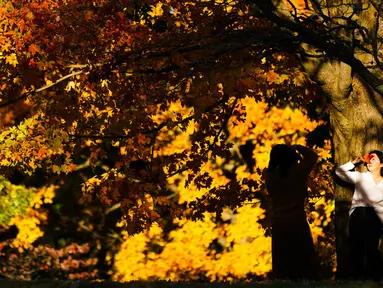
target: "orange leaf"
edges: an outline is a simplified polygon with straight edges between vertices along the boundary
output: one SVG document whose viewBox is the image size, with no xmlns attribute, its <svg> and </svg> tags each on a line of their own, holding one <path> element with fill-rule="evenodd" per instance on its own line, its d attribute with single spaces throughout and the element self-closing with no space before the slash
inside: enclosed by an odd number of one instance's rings
<svg viewBox="0 0 383 288">
<path fill-rule="evenodd" d="M 48 150 L 44 148 L 41 148 L 38 152 L 38 156 L 41 156 L 45 155 Z"/>
<path fill-rule="evenodd" d="M 74 171 L 77 170 L 77 165 L 76 165 L 72 163 L 72 165 L 71 163 L 68 167 L 70 171 Z"/>
<path fill-rule="evenodd" d="M 87 21 L 91 20 L 93 16 L 93 11 L 89 10 L 88 9 L 85 13 L 84 20 Z"/>
<path fill-rule="evenodd" d="M 36 53 L 40 53 L 41 52 L 40 48 L 36 45 L 35 44 L 31 44 L 28 49 L 28 52 L 32 55 L 30 56 L 34 56 Z"/>
<path fill-rule="evenodd" d="M 277 73 L 276 74 L 274 70 L 270 70 L 266 75 L 266 78 L 269 83 L 273 83 L 278 79 L 279 75 Z"/>
<path fill-rule="evenodd" d="M 141 144 L 145 144 L 146 142 L 146 136 L 142 134 L 139 134 L 138 137 L 138 143 Z"/>
</svg>

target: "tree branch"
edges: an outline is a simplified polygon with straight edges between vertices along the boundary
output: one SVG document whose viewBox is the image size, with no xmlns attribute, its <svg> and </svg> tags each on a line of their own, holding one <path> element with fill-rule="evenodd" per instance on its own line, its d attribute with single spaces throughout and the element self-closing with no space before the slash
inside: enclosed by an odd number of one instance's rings
<svg viewBox="0 0 383 288">
<path fill-rule="evenodd" d="M 382 4 L 381 0 L 369 0 L 369 1 L 374 7 L 377 11 L 379 15 L 379 16 L 383 18 L 383 13 Z"/>
<path fill-rule="evenodd" d="M 59 79 L 52 83 L 37 89 L 25 93 L 16 98 L 3 103 L 0 103 L 0 108 L 2 108 L 10 105 L 22 100 L 26 99 L 27 97 L 43 91 L 50 88 L 50 87 L 54 86 L 63 81 L 71 77 L 84 73 L 84 72 L 82 69 L 81 71 L 77 71 L 67 75 Z"/>
<path fill-rule="evenodd" d="M 133 133 L 126 135 L 88 135 L 72 134 L 68 133 L 69 136 L 73 138 L 72 140 L 79 139 L 99 139 L 108 140 L 127 139 L 131 139 L 139 134 L 148 135 L 152 134 L 156 134 L 163 128 L 168 125 L 169 125 L 169 121 L 165 121 L 153 129 L 138 129 Z M 207 113 L 214 109 L 218 107 L 228 99 L 228 95 L 224 95 L 221 99 L 206 108 L 202 113 L 203 114 Z M 174 126 L 178 125 L 183 124 L 193 119 L 196 119 L 196 114 L 194 114 L 181 120 L 176 122 L 173 122 Z"/>
<path fill-rule="evenodd" d="M 201 159 L 204 159 L 207 155 L 212 149 L 215 144 L 218 140 L 218 138 L 227 124 L 234 111 L 234 110 L 239 99 L 236 97 L 232 106 L 229 112 L 229 113 L 226 114 L 223 122 L 220 128 L 220 129 L 215 136 L 213 140 L 210 144 L 208 148 L 203 154 L 202 153 Z M 168 175 L 166 178 L 167 179 L 185 171 L 194 168 L 192 167 L 188 167 L 186 166 Z"/>
<path fill-rule="evenodd" d="M 329 57 L 338 59 L 338 60 L 347 64 L 352 67 L 353 71 L 362 79 L 374 90 L 383 97 L 383 80 L 378 78 L 366 68 L 362 62 L 356 58 L 350 48 L 340 41 L 330 41 L 331 39 L 325 37 L 312 29 L 309 29 L 303 26 L 280 17 L 274 13 L 275 8 L 272 4 L 270 0 L 248 0 L 248 2 L 252 3 L 260 9 L 265 17 L 280 27 L 286 28 L 299 34 L 302 42 L 318 48 L 324 50 Z"/>
</svg>

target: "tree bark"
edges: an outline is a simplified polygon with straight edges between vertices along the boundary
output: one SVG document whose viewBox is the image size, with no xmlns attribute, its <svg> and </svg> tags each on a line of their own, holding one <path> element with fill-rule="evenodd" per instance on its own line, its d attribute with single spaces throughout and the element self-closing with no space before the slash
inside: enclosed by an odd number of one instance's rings
<svg viewBox="0 0 383 288">
<path fill-rule="evenodd" d="M 318 82 L 322 84 L 323 92 L 327 95 L 329 102 L 330 123 L 332 132 L 334 153 L 334 161 L 336 167 L 347 162 L 352 160 L 358 156 L 362 156 L 374 149 L 382 149 L 383 139 L 383 122 L 382 111 L 383 103 L 382 98 L 352 72 L 350 66 L 338 61 L 330 61 L 323 63 L 311 63 L 305 66 L 307 71 L 311 72 Z M 349 259 L 350 253 L 348 239 L 348 228 L 349 212 L 353 191 L 353 186 L 335 181 L 335 225 L 337 260 L 337 271 L 336 275 L 337 279 L 343 279 L 352 277 L 349 265 Z"/>
<path fill-rule="evenodd" d="M 331 125 L 333 132 L 333 138 L 335 165 L 338 166 L 351 160 L 358 156 L 362 156 L 370 151 L 374 149 L 382 149 L 383 120 L 381 108 L 382 102 L 361 80 L 353 76 L 352 83 L 353 88 L 348 98 L 336 99 L 333 96 L 330 103 L 330 113 Z M 352 192 L 353 187 L 345 187 L 335 182 L 335 218 L 337 253 L 337 278 L 347 278 L 351 276 L 348 265 L 349 261 L 348 230 L 348 212 L 352 196 Z"/>
</svg>

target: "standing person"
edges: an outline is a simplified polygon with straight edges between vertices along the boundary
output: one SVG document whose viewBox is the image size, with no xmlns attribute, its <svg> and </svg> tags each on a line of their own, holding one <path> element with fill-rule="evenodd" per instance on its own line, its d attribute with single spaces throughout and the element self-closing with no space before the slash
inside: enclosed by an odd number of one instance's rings
<svg viewBox="0 0 383 288">
<path fill-rule="evenodd" d="M 290 146 L 283 144 L 278 144 L 273 147 L 270 154 L 270 159 L 266 174 L 266 185 L 268 192 L 272 199 L 272 207 L 273 211 L 272 222 L 272 258 L 273 274 L 276 279 L 288 279 L 292 280 L 307 279 L 316 279 L 318 267 L 316 255 L 310 229 L 306 219 L 306 215 L 304 206 L 307 195 L 307 182 L 309 174 L 316 162 L 318 157 L 314 151 L 306 147 L 300 145 Z"/>
<path fill-rule="evenodd" d="M 343 180 L 355 185 L 350 211 L 349 230 L 351 265 L 353 275 L 357 279 L 368 279 L 378 281 L 383 277 L 383 265 L 379 249 L 379 243 L 383 219 L 383 152 L 375 150 L 368 153 L 367 164 L 368 172 L 362 172 L 350 171 L 357 165 L 363 162 L 363 158 L 359 157 L 354 160 L 342 165 L 335 170 L 336 174 Z"/>
</svg>

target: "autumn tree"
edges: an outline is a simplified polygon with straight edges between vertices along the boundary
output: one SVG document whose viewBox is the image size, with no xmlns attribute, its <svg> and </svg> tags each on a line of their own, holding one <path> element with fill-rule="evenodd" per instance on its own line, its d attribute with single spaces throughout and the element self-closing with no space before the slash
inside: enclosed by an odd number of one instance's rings
<svg viewBox="0 0 383 288">
<path fill-rule="evenodd" d="M 380 120 L 379 104 L 382 84 L 377 75 L 379 71 L 379 22 L 381 10 L 375 1 L 347 1 L 281 1 L 261 0 L 213 1 L 155 0 L 37 1 L 6 0 L 0 2 L 0 19 L 3 23 L 0 39 L 1 83 L 0 106 L 7 113 L 16 113 L 18 103 L 28 104 L 24 119 L 10 126 L 2 125 L 0 137 L 0 167 L 5 176 L 16 170 L 29 174 L 42 170 L 46 175 L 71 173 L 86 161 L 96 172 L 85 179 L 82 186 L 85 197 L 98 197 L 107 205 L 120 207 L 125 227 L 130 234 L 146 230 L 166 213 L 176 217 L 203 218 L 204 212 L 222 213 L 224 207 L 234 208 L 244 202 L 253 200 L 258 183 L 250 178 L 239 184 L 236 178 L 212 188 L 213 177 L 207 173 L 200 173 L 202 166 L 213 157 L 231 158 L 233 146 L 228 139 L 228 125 L 245 120 L 246 109 L 240 100 L 250 97 L 258 101 L 264 100 L 272 106 L 284 105 L 288 102 L 317 118 L 330 113 L 336 164 L 341 163 L 379 144 Z M 185 184 L 208 190 L 185 209 L 169 199 L 168 179 L 187 170 L 188 174 Z M 347 206 L 350 200 L 350 191 L 337 186 L 338 267 L 339 275 L 345 275 Z M 180 132 L 189 129 L 191 136 L 189 146 L 172 147 L 171 153 L 162 153 Z M 114 154 L 107 171 L 100 168 Z M 180 105 L 182 109 L 171 112 L 174 105 Z M 243 183 L 250 189 L 239 189 Z"/>
<path fill-rule="evenodd" d="M 30 174 L 40 168 L 56 173 L 69 173 L 76 168 L 73 155 L 88 151 L 90 165 L 97 166 L 104 157 L 108 146 L 120 151 L 115 167 L 99 177 L 89 179 L 84 186 L 84 193 L 98 191 L 101 198 L 110 203 L 124 200 L 122 207 L 134 206 L 141 197 L 136 192 L 142 188 L 155 194 L 160 192 L 158 184 L 163 183 L 165 178 L 187 170 L 198 172 L 200 166 L 211 155 L 227 155 L 231 144 L 225 142 L 225 129 L 232 114 L 239 120 L 246 114 L 238 108 L 239 99 L 248 95 L 260 99 L 282 93 L 302 101 L 308 92 L 305 84 L 311 84 L 310 79 L 294 65 L 296 61 L 288 55 L 272 57 L 266 61 L 264 53 L 251 50 L 252 43 L 248 42 L 232 47 L 232 40 L 240 43 L 249 36 L 244 28 L 248 26 L 264 30 L 270 23 L 260 21 L 250 14 L 245 3 L 202 2 L 197 5 L 189 2 L 142 2 L 136 7 L 129 1 L 97 1 L 89 2 L 64 1 L 61 5 L 53 1 L 34 2 L 6 1 L 2 7 L 2 17 L 7 23 L 2 41 L 3 79 L 1 107 L 10 108 L 10 104 L 27 99 L 34 106 L 29 115 L 20 123 L 4 130 L 1 137 L 2 152 L 1 165 L 6 173 L 13 166 Z M 166 130 L 170 136 L 174 127 L 185 129 L 191 121 L 195 122 L 191 146 L 166 157 L 155 157 L 155 152 L 166 145 L 169 140 L 157 141 L 158 133 Z M 181 113 L 165 113 L 161 119 L 157 117 L 159 111 L 166 111 L 177 102 L 188 108 Z M 138 170 L 133 161 L 143 161 L 144 165 Z M 12 17 L 23 17 L 16 25 Z M 122 185 L 127 189 L 123 196 L 120 192 Z M 197 180 L 208 184 L 209 178 Z M 158 168 L 163 166 L 165 175 Z M 141 180 L 147 180 L 143 188 Z M 107 181 L 111 185 L 100 185 Z"/>
</svg>

